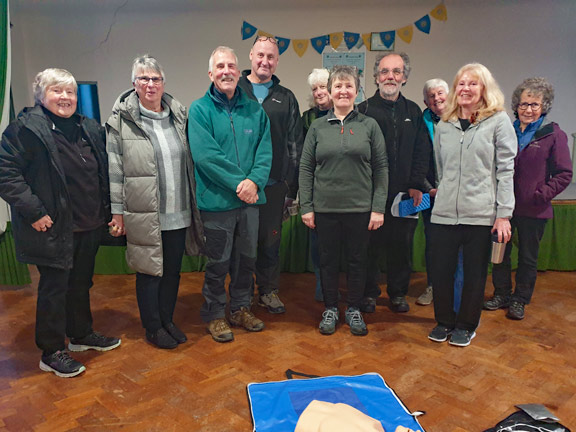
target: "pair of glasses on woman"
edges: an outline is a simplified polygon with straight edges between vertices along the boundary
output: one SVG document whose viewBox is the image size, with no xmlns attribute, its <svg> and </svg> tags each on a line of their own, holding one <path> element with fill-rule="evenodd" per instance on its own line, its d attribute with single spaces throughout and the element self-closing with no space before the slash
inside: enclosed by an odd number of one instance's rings
<svg viewBox="0 0 576 432">
<path fill-rule="evenodd" d="M 160 77 L 139 76 L 135 78 L 141 83 L 141 84 L 146 85 L 151 81 L 154 85 L 159 85 L 162 81 L 163 83 L 163 79 L 164 78 Z"/>
<path fill-rule="evenodd" d="M 535 103 L 537 102 L 532 103 L 528 103 L 524 102 L 525 103 L 521 103 L 518 105 L 518 109 L 523 110 L 523 111 L 528 109 L 529 106 L 532 110 L 532 111 L 536 111 L 540 109 L 541 105 L 540 103 Z"/>
</svg>

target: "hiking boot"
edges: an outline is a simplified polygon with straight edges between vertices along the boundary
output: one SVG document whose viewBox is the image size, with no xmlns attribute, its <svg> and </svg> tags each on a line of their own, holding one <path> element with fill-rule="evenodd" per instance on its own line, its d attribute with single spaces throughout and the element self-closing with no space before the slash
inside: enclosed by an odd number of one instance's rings
<svg viewBox="0 0 576 432">
<path fill-rule="evenodd" d="M 431 285 L 427 286 L 424 292 L 420 295 L 416 301 L 416 304 L 424 306 L 429 305 L 432 303 L 433 299 L 433 289 Z"/>
<path fill-rule="evenodd" d="M 400 296 L 402 297 L 394 297 L 390 299 L 390 308 L 393 312 L 398 313 L 403 313 L 408 312 L 410 308 L 405 296 Z"/>
<path fill-rule="evenodd" d="M 326 335 L 330 335 L 335 332 L 337 323 L 339 319 L 339 313 L 337 307 L 333 307 L 329 308 L 326 308 L 322 315 L 322 319 L 319 325 L 319 329 L 320 333 Z"/>
<path fill-rule="evenodd" d="M 438 325 L 429 333 L 428 338 L 433 341 L 441 343 L 447 340 L 449 335 L 451 335 L 453 329 Z"/>
<path fill-rule="evenodd" d="M 77 376 L 86 370 L 85 366 L 71 357 L 69 355 L 66 351 L 56 351 L 55 353 L 48 355 L 42 355 L 39 366 L 42 371 L 51 372 L 60 377 L 67 378 Z"/>
<path fill-rule="evenodd" d="M 260 294 L 258 301 L 258 305 L 267 308 L 268 313 L 276 314 L 285 313 L 285 306 L 278 296 L 277 292 L 273 291 L 273 292 L 266 294 Z"/>
<path fill-rule="evenodd" d="M 257 318 L 249 309 L 245 307 L 241 307 L 240 310 L 231 313 L 230 319 L 230 323 L 234 326 L 242 327 L 246 330 L 252 332 L 259 332 L 265 328 L 264 322 Z"/>
<path fill-rule="evenodd" d="M 520 320 L 524 319 L 525 315 L 525 313 L 524 309 L 525 305 L 523 303 L 516 301 L 512 301 L 507 312 L 506 316 L 510 319 L 516 320 Z"/>
<path fill-rule="evenodd" d="M 376 299 L 372 297 L 364 297 L 362 301 L 359 308 L 361 312 L 368 313 L 374 313 L 376 309 Z"/>
<path fill-rule="evenodd" d="M 359 309 L 350 307 L 345 311 L 345 319 L 346 323 L 350 326 L 350 330 L 353 335 L 363 336 L 368 333 L 367 327 L 364 321 L 361 313 Z"/>
<path fill-rule="evenodd" d="M 475 332 L 461 329 L 455 329 L 452 333 L 449 344 L 462 347 L 468 346 L 473 338 L 476 336 Z"/>
<path fill-rule="evenodd" d="M 172 322 L 168 323 L 163 326 L 164 328 L 175 341 L 179 344 L 186 343 L 187 339 L 186 335 Z"/>
<path fill-rule="evenodd" d="M 214 341 L 222 343 L 229 342 L 234 340 L 234 336 L 230 328 L 226 319 L 222 318 L 211 320 L 208 325 L 207 330 L 211 335 Z"/>
<path fill-rule="evenodd" d="M 75 352 L 85 351 L 91 349 L 99 351 L 108 351 L 120 346 L 121 342 L 119 338 L 104 336 L 96 332 L 92 332 L 92 333 L 80 339 L 70 338 L 68 346 L 69 350 Z"/>
<path fill-rule="evenodd" d="M 507 308 L 508 307 L 510 302 L 509 297 L 507 297 L 499 295 L 494 295 L 493 297 L 488 300 L 484 302 L 483 307 L 486 310 L 491 310 L 491 311 L 503 308 Z"/>
<path fill-rule="evenodd" d="M 172 349 L 176 348 L 178 344 L 176 340 L 162 327 L 154 332 L 146 331 L 146 339 L 151 343 L 159 348 L 164 349 Z"/>
</svg>

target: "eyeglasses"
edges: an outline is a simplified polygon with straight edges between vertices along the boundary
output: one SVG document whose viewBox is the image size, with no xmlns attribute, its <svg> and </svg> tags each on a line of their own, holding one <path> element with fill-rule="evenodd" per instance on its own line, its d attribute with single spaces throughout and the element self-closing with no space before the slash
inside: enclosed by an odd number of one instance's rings
<svg viewBox="0 0 576 432">
<path fill-rule="evenodd" d="M 378 71 L 379 75 L 383 76 L 387 76 L 391 71 L 395 77 L 398 77 L 402 75 L 404 70 L 397 68 L 391 70 L 386 68 Z"/>
<path fill-rule="evenodd" d="M 141 84 L 146 85 L 151 81 L 153 85 L 158 85 L 163 82 L 163 77 L 155 77 L 141 76 L 136 77 L 136 78 Z"/>
<path fill-rule="evenodd" d="M 523 102 L 525 103 L 521 103 L 518 105 L 518 109 L 523 110 L 523 111 L 528 109 L 529 106 L 532 110 L 533 111 L 537 111 L 541 108 L 541 104 L 539 103 L 533 102 L 535 103 L 529 103 Z"/>
<path fill-rule="evenodd" d="M 277 45 L 278 43 L 278 42 L 274 37 L 268 36 L 258 36 L 255 40 L 253 45 L 257 42 L 261 41 L 262 42 L 269 41 L 272 43 Z"/>
</svg>

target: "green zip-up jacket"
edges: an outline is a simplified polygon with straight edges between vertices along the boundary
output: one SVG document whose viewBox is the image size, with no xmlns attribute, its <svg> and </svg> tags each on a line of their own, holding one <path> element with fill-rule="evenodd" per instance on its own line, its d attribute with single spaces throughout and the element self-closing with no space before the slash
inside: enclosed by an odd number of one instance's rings
<svg viewBox="0 0 576 432">
<path fill-rule="evenodd" d="M 258 200 L 256 204 L 264 204 L 266 201 L 264 189 L 268 180 L 272 158 L 272 149 L 269 120 L 259 103 L 248 98 L 242 89 L 237 88 L 238 94 L 236 102 L 231 109 L 212 95 L 212 85 L 205 95 L 191 104 L 188 121 L 188 137 L 195 168 L 198 209 L 205 211 L 228 211 L 247 205 L 236 195 L 236 188 L 244 179 L 251 179 L 258 187 Z"/>
<path fill-rule="evenodd" d="M 300 166 L 299 176 L 301 213 L 315 212 L 322 213 L 351 213 L 374 212 L 385 213 L 388 183 L 388 164 L 385 143 L 380 127 L 374 119 L 353 111 L 341 122 L 331 110 L 328 115 L 314 121 L 310 127 L 304 145 Z"/>
</svg>

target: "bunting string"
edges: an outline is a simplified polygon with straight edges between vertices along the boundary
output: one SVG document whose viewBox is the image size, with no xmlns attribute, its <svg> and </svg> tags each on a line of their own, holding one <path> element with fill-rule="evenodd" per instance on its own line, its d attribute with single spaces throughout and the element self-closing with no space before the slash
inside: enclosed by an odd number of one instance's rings
<svg viewBox="0 0 576 432">
<path fill-rule="evenodd" d="M 414 27 L 423 33 L 429 34 L 431 29 L 431 17 L 439 21 L 447 21 L 447 9 L 443 1 L 427 14 L 412 23 L 393 30 L 363 33 L 358 33 L 343 31 L 326 34 L 307 39 L 294 39 L 277 36 L 256 27 L 243 20 L 241 31 L 243 41 L 255 36 L 274 37 L 278 42 L 278 46 L 280 55 L 286 51 L 291 44 L 298 57 L 303 57 L 309 46 L 313 47 L 315 51 L 321 54 L 326 46 L 331 45 L 335 50 L 343 41 L 348 49 L 364 45 L 371 50 L 371 44 L 374 32 L 383 44 L 389 50 L 394 44 L 397 36 L 407 44 L 411 43 L 414 32 Z"/>
</svg>

